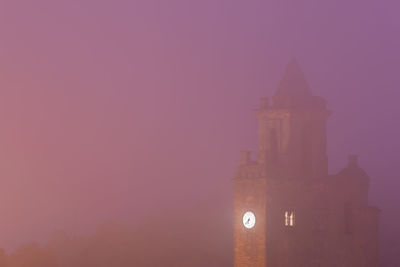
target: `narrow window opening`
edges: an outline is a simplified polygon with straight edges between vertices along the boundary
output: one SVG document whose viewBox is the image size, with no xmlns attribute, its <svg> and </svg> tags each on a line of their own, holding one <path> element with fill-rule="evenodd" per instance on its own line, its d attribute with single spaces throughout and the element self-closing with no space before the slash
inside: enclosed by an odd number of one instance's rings
<svg viewBox="0 0 400 267">
<path fill-rule="evenodd" d="M 302 138 L 301 142 L 302 158 L 302 163 L 304 170 L 308 171 L 311 167 L 312 155 L 312 134 L 311 125 L 306 125 L 303 130 L 301 138 Z"/>
<path fill-rule="evenodd" d="M 345 205 L 344 209 L 345 221 L 345 233 L 349 235 L 352 234 L 353 230 L 353 216 L 352 207 L 350 202 L 347 202 Z"/>
<path fill-rule="evenodd" d="M 276 163 L 278 158 L 278 141 L 277 134 L 275 129 L 272 129 L 270 132 L 270 159 L 272 163 Z"/>
</svg>

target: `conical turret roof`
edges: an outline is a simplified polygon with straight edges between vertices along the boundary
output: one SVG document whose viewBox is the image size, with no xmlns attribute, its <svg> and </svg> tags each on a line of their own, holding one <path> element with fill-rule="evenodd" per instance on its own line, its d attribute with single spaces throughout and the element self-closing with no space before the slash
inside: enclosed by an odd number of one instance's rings
<svg viewBox="0 0 400 267">
<path fill-rule="evenodd" d="M 311 92 L 310 90 L 304 74 L 296 59 L 294 57 L 289 63 L 286 68 L 285 72 L 282 78 L 274 95 L 281 97 L 298 97 L 311 96 Z"/>
</svg>

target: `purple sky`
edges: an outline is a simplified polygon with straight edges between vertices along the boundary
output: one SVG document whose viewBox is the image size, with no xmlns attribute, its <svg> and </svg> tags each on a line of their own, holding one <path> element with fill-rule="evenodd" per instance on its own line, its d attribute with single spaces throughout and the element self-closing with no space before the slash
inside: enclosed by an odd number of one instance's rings
<svg viewBox="0 0 400 267">
<path fill-rule="evenodd" d="M 372 178 L 370 202 L 382 207 L 382 247 L 388 247 L 389 239 L 400 240 L 398 207 L 400 134 L 400 74 L 400 31 L 399 2 L 394 0 L 369 1 L 353 0 L 322 1 L 318 0 L 290 1 L 284 0 L 262 1 L 215 0 L 190 1 L 184 0 L 89 1 L 85 0 L 65 1 L 44 0 L 30 1 L 2 0 L 0 4 L 0 124 L 0 245 L 11 250 L 22 242 L 47 239 L 53 230 L 64 228 L 71 232 L 83 232 L 108 219 L 139 219 L 145 214 L 176 207 L 187 207 L 220 193 L 228 200 L 231 188 L 230 180 L 238 162 L 240 149 L 256 149 L 256 120 L 251 110 L 258 105 L 259 97 L 272 95 L 287 63 L 294 55 L 303 68 L 313 92 L 326 98 L 333 114 L 329 121 L 329 149 L 330 171 L 335 172 L 345 165 L 349 153 L 359 154 L 361 164 Z"/>
</svg>

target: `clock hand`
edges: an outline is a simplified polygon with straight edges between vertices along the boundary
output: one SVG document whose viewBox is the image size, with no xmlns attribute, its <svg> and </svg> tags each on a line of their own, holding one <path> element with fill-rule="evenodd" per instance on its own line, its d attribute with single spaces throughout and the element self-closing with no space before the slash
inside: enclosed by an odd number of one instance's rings
<svg viewBox="0 0 400 267">
<path fill-rule="evenodd" d="M 250 223 L 250 218 L 248 218 L 248 219 L 245 224 L 246 224 L 246 225 Z"/>
</svg>

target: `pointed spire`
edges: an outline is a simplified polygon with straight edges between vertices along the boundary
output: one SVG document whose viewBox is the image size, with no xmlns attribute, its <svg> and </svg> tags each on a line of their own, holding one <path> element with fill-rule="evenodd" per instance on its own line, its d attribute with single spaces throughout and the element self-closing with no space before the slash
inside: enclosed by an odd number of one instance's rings
<svg viewBox="0 0 400 267">
<path fill-rule="evenodd" d="M 282 97 L 293 97 L 312 96 L 303 72 L 296 59 L 294 57 L 289 63 L 286 68 L 285 72 L 282 78 L 274 95 Z"/>
</svg>

